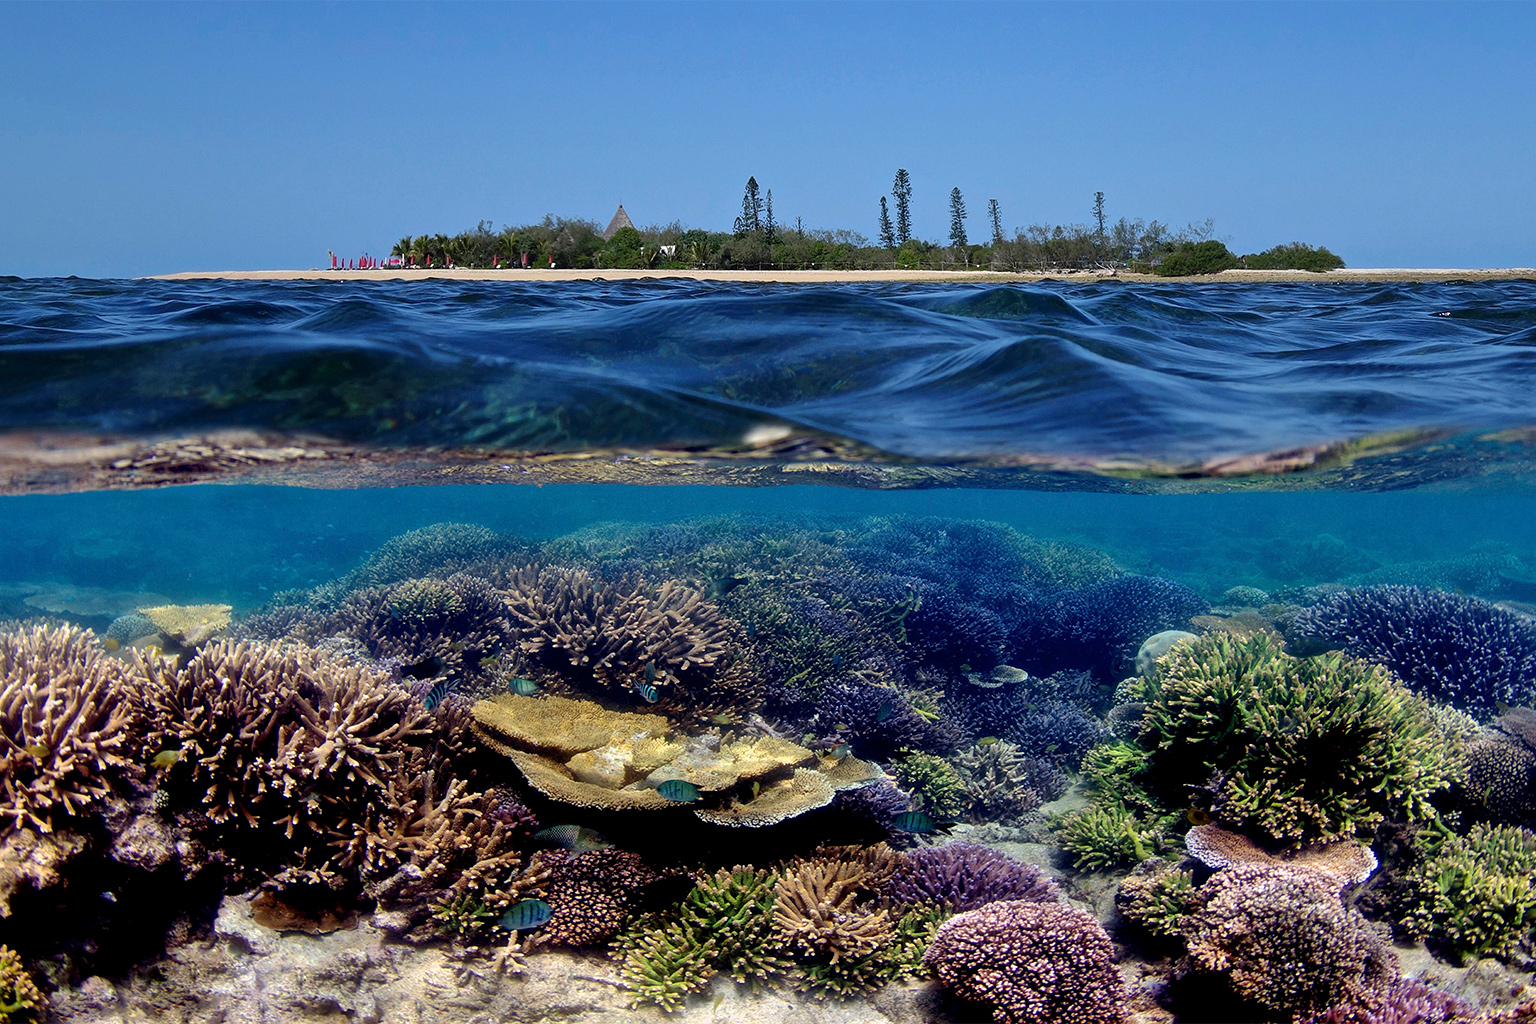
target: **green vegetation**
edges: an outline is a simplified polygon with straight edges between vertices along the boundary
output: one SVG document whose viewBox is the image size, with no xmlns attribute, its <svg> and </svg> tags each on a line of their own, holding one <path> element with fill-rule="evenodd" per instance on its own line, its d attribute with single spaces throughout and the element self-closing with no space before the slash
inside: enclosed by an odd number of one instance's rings
<svg viewBox="0 0 1536 1024">
<path fill-rule="evenodd" d="M 1297 270 L 1320 272 L 1344 268 L 1345 261 L 1324 247 L 1315 247 L 1299 242 L 1295 242 L 1285 245 L 1277 245 L 1261 253 L 1242 256 L 1242 264 L 1247 270 Z"/>
<path fill-rule="evenodd" d="M 1172 276 L 1210 274 L 1226 268 L 1327 270 L 1343 266 L 1343 261 L 1326 249 L 1294 242 L 1238 259 L 1215 237 L 1212 220 L 1175 230 L 1160 221 L 1122 218 L 1111 223 L 1103 191 L 1093 193 L 1089 224 L 1032 224 L 1007 235 L 998 201 L 988 200 L 989 238 L 984 245 L 971 242 L 965 224 L 968 210 L 958 186 L 948 192 L 949 232 L 947 244 L 914 236 L 915 189 L 910 173 L 899 168 L 889 196 L 880 197 L 875 241 L 854 230 L 807 229 L 798 217 L 790 224 L 775 219 L 772 193 L 751 176 L 744 187 L 739 215 L 728 233 L 686 227 L 679 222 L 622 229 L 605 241 L 598 221 L 547 216 L 539 223 L 493 230 L 488 220 L 459 235 L 405 236 L 390 252 L 413 266 L 482 268 L 527 266 L 584 269 L 951 269 L 969 267 L 1018 272 L 1123 268 Z"/>
</svg>

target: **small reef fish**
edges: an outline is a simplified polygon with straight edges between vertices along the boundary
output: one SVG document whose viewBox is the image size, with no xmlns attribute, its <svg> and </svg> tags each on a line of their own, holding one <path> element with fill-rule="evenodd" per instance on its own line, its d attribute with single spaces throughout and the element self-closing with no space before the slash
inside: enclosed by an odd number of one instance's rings
<svg viewBox="0 0 1536 1024">
<path fill-rule="evenodd" d="M 535 833 L 532 837 L 535 841 L 546 845 L 557 846 L 578 853 L 605 849 L 611 846 L 599 833 L 586 827 L 566 824 L 554 826 Z"/>
<path fill-rule="evenodd" d="M 979 738 L 976 742 L 976 746 L 985 747 L 993 745 L 999 742 L 999 738 L 995 736 L 986 736 Z"/>
<path fill-rule="evenodd" d="M 655 686 L 643 679 L 637 679 L 634 685 L 635 691 L 642 699 L 648 703 L 655 703 L 659 698 L 659 694 Z"/>
<path fill-rule="evenodd" d="M 49 754 L 50 748 L 43 744 L 34 744 L 23 747 L 26 752 L 36 759 L 41 760 Z"/>
<path fill-rule="evenodd" d="M 423 707 L 428 711 L 435 710 L 451 692 L 451 686 L 448 682 L 444 681 L 434 685 L 423 698 Z"/>
<path fill-rule="evenodd" d="M 897 830 L 920 834 L 929 834 L 937 831 L 938 827 L 936 822 L 928 815 L 920 811 L 909 811 L 897 816 L 893 821 L 893 825 Z"/>
<path fill-rule="evenodd" d="M 735 724 L 735 720 L 731 715 L 723 713 L 712 715 L 710 720 L 713 724 L 721 726 L 727 726 Z"/>
<path fill-rule="evenodd" d="M 524 931 L 537 928 L 548 922 L 552 916 L 552 909 L 546 902 L 536 899 L 525 899 L 514 904 L 499 918 L 497 923 L 500 928 L 510 931 Z"/>
<path fill-rule="evenodd" d="M 1186 811 L 1186 819 L 1191 825 L 1200 826 L 1207 825 L 1212 822 L 1212 817 L 1208 812 L 1200 808 L 1192 807 Z"/>
<path fill-rule="evenodd" d="M 537 682 L 530 679 L 522 678 L 515 678 L 510 681 L 508 685 L 509 691 L 515 694 L 523 696 L 531 696 L 537 693 L 540 688 Z"/>
<path fill-rule="evenodd" d="M 833 747 L 829 752 L 830 757 L 837 760 L 841 760 L 849 756 L 851 752 L 851 746 L 847 743 L 842 743 Z"/>
<path fill-rule="evenodd" d="M 890 700 L 883 700 L 875 717 L 876 723 L 882 723 L 891 718 L 894 711 L 894 706 Z"/>
<path fill-rule="evenodd" d="M 664 782 L 657 786 L 657 792 L 667 800 L 678 803 L 691 803 L 700 799 L 701 793 L 698 787 L 684 780 L 673 779 Z"/>
<path fill-rule="evenodd" d="M 114 638 L 108 637 L 103 641 L 103 645 L 107 651 L 117 651 L 121 648 L 121 644 Z"/>
<path fill-rule="evenodd" d="M 727 595 L 737 587 L 747 582 L 745 577 L 726 576 L 712 581 L 706 589 L 706 597 L 711 600 L 717 600 Z"/>
<path fill-rule="evenodd" d="M 180 753 L 176 750 L 162 750 L 155 754 L 150 763 L 152 768 L 159 770 L 169 768 L 175 764 L 180 760 Z"/>
<path fill-rule="evenodd" d="M 644 678 L 647 683 L 654 683 L 657 672 L 654 660 L 646 662 L 644 673 Z"/>
</svg>

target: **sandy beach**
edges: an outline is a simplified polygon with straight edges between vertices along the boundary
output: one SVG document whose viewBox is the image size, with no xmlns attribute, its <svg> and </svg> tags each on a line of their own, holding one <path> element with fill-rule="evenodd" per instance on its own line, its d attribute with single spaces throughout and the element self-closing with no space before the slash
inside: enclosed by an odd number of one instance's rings
<svg viewBox="0 0 1536 1024">
<path fill-rule="evenodd" d="M 153 276 L 159 280 L 407 280 L 428 279 L 562 282 L 567 281 L 670 279 L 733 282 L 794 283 L 910 282 L 999 283 L 1057 280 L 1081 281 L 1108 280 L 1156 283 L 1275 283 L 1279 282 L 1350 283 L 1523 280 L 1536 280 L 1536 268 L 1457 269 L 1453 268 L 1362 268 L 1316 273 L 1304 271 L 1227 270 L 1217 274 L 1183 278 L 1173 278 L 1125 272 L 1059 271 L 1044 273 L 1014 273 L 984 270 L 952 271 L 872 270 L 585 270 L 453 269 L 301 270 L 238 270 L 185 272 Z"/>
</svg>

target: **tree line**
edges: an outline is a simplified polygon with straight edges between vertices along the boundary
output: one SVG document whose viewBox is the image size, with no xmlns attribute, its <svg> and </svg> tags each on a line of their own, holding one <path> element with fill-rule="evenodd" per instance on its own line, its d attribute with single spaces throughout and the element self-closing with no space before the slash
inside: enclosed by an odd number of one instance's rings
<svg viewBox="0 0 1536 1024">
<path fill-rule="evenodd" d="M 970 238 L 968 205 L 959 186 L 951 188 L 948 199 L 950 230 L 946 241 L 922 239 L 913 234 L 913 183 L 908 170 L 897 169 L 889 196 L 880 196 L 875 241 L 853 230 L 806 229 L 798 216 L 791 226 L 775 216 L 772 189 L 764 189 L 752 175 L 744 187 L 740 213 L 729 232 L 689 228 L 679 223 L 622 228 L 606 241 L 597 221 L 548 215 L 539 223 L 494 230 L 488 220 L 459 235 L 405 236 L 390 254 L 415 266 L 701 269 L 987 269 L 1018 272 L 1124 269 L 1173 276 L 1215 273 L 1230 268 L 1324 270 L 1343 268 L 1344 261 L 1326 248 L 1293 242 L 1239 257 L 1216 237 L 1212 220 L 1175 230 L 1161 221 L 1123 218 L 1109 222 L 1105 192 L 1094 192 L 1087 223 L 1034 224 L 1005 233 L 999 200 L 988 199 L 984 240 Z"/>
</svg>

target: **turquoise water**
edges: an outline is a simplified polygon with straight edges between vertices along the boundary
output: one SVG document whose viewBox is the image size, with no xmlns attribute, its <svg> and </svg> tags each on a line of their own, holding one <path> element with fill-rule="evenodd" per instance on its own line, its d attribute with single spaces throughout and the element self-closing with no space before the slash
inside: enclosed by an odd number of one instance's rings
<svg viewBox="0 0 1536 1024">
<path fill-rule="evenodd" d="M 636 1005 L 709 1020 L 732 976 L 782 992 L 808 1015 L 819 1000 L 900 999 L 914 1021 L 1236 1021 L 1486 1021 L 1528 997 L 1536 953 L 1536 682 L 1536 479 L 1531 458 L 1536 288 L 1528 283 L 1405 285 L 738 286 L 694 284 L 254 284 L 5 280 L 0 297 L 0 845 L 62 852 L 55 875 L 25 875 L 0 855 L 0 936 L 63 1008 L 92 973 L 129 990 L 161 982 L 155 958 L 208 937 L 221 900 L 259 897 L 256 920 L 274 928 L 358 928 L 480 965 L 510 941 L 529 958 L 585 949 Z"/>
</svg>

